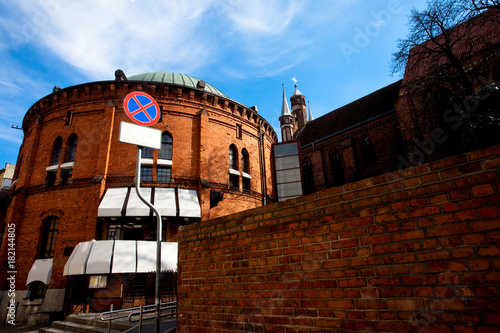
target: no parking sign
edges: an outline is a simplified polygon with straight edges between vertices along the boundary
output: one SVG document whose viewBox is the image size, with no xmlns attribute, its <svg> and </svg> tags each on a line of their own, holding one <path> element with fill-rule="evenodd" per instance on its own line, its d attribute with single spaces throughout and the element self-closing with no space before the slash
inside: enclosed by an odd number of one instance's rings
<svg viewBox="0 0 500 333">
<path fill-rule="evenodd" d="M 124 100 L 124 110 L 127 115 L 135 124 L 125 122 L 121 122 L 120 126 L 119 141 L 125 143 L 133 144 L 142 147 L 147 147 L 155 149 L 160 149 L 161 145 L 161 130 L 147 127 L 156 124 L 160 118 L 161 112 L 159 105 L 153 97 L 141 91 L 136 91 L 128 94 Z"/>
<path fill-rule="evenodd" d="M 161 111 L 159 106 L 155 99 L 148 94 L 140 91 L 130 92 L 125 98 L 124 101 L 124 108 L 125 112 L 131 120 L 137 124 L 144 126 L 151 126 L 157 123 L 161 115 Z"/>
</svg>

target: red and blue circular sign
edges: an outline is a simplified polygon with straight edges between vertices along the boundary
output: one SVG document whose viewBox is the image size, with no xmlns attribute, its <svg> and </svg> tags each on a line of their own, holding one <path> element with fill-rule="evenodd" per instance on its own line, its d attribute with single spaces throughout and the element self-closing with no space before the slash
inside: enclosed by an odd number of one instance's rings
<svg viewBox="0 0 500 333">
<path fill-rule="evenodd" d="M 127 95 L 124 100 L 124 108 L 125 112 L 130 119 L 137 124 L 144 126 L 151 126 L 157 123 L 160 118 L 161 112 L 160 108 L 158 104 L 155 99 L 148 94 L 140 91 L 135 91 L 137 92 L 132 92 Z"/>
</svg>

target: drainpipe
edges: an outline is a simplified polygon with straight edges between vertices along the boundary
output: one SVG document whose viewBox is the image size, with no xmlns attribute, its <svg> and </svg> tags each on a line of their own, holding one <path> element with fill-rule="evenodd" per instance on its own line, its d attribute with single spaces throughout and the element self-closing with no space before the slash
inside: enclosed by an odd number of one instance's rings
<svg viewBox="0 0 500 333">
<path fill-rule="evenodd" d="M 266 188 L 267 190 L 266 181 L 265 163 L 264 154 L 264 142 L 262 130 L 262 124 L 263 120 L 261 119 L 260 118 L 259 125 L 259 138 L 260 148 L 261 170 L 261 174 L 262 180 L 261 178 L 262 189 L 263 201 L 263 205 L 266 205 L 267 203 Z"/>
</svg>

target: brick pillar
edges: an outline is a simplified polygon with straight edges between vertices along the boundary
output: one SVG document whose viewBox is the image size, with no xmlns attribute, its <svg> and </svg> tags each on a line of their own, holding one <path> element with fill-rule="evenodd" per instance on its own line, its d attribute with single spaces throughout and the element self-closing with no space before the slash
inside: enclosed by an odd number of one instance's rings
<svg viewBox="0 0 500 333">
<path fill-rule="evenodd" d="M 97 161 L 96 175 L 103 175 L 104 179 L 101 183 L 100 196 L 102 196 L 105 190 L 106 186 L 106 176 L 108 172 L 111 145 L 114 132 L 114 124 L 116 108 L 114 102 L 111 100 L 109 100 L 105 107 L 104 112 L 103 119 L 105 120 L 102 129 L 102 139 L 100 140 L 101 144 L 100 143 Z"/>
<path fill-rule="evenodd" d="M 352 137 L 342 142 L 342 152 L 345 181 L 348 182 L 355 180 L 357 170 L 356 165 L 352 143 Z"/>
<path fill-rule="evenodd" d="M 205 107 L 200 113 L 200 121 L 199 136 L 200 140 L 199 145 L 200 149 L 199 156 L 200 156 L 199 163 L 199 168 L 200 182 L 199 187 L 201 211 L 202 219 L 205 220 L 210 218 L 210 189 L 203 186 L 203 183 L 208 183 L 210 174 L 209 175 L 210 152 L 210 135 L 209 115 Z"/>
</svg>

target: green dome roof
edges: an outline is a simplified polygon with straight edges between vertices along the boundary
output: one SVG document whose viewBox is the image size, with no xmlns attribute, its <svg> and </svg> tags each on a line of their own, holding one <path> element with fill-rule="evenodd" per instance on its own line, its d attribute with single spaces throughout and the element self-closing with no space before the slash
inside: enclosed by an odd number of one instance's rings
<svg viewBox="0 0 500 333">
<path fill-rule="evenodd" d="M 152 72 L 148 73 L 139 74 L 128 77 L 128 80 L 143 81 L 154 82 L 158 82 L 179 85 L 186 86 L 191 88 L 195 88 L 202 89 L 198 87 L 198 82 L 202 80 L 200 80 L 191 76 L 183 74 L 166 72 Z M 228 98 L 225 94 L 213 86 L 205 82 L 204 90 L 207 92 L 226 98 Z"/>
</svg>

